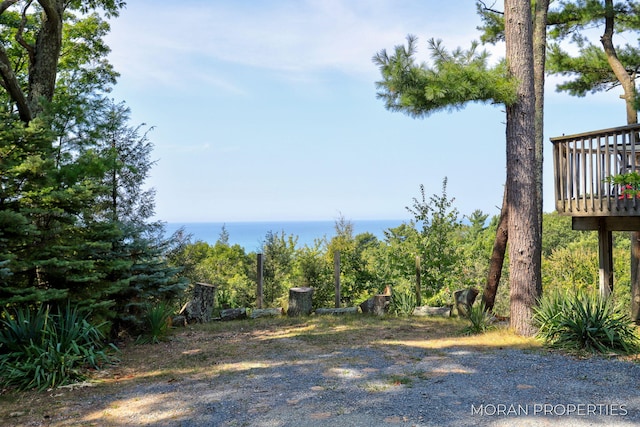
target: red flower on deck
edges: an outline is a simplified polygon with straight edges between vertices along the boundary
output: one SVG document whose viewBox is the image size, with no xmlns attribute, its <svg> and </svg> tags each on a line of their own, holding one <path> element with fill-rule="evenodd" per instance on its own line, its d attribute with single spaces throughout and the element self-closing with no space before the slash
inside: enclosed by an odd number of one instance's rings
<svg viewBox="0 0 640 427">
<path fill-rule="evenodd" d="M 640 198 L 640 190 L 639 190 L 634 186 L 630 184 L 626 184 L 619 197 L 619 199 L 633 199 L 634 197 L 639 198 Z"/>
</svg>

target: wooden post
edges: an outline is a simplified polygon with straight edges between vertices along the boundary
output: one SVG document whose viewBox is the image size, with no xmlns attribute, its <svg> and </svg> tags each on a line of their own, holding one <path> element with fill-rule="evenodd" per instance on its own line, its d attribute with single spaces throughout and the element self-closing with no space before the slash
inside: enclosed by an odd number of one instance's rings
<svg viewBox="0 0 640 427">
<path fill-rule="evenodd" d="M 416 303 L 418 307 L 422 305 L 421 302 L 421 281 L 420 260 L 420 256 L 416 256 L 415 258 L 416 272 Z"/>
<path fill-rule="evenodd" d="M 335 294 L 335 308 L 340 308 L 341 302 L 341 294 L 340 271 L 340 251 L 338 250 L 334 252 L 334 272 Z"/>
<path fill-rule="evenodd" d="M 611 231 L 607 230 L 605 219 L 600 218 L 598 222 L 598 234 L 599 256 L 599 290 L 601 297 L 605 298 L 609 296 L 613 290 L 613 258 L 612 249 L 613 243 Z"/>
<path fill-rule="evenodd" d="M 259 253 L 257 256 L 257 295 L 256 308 L 261 309 L 263 304 L 263 254 Z"/>
</svg>

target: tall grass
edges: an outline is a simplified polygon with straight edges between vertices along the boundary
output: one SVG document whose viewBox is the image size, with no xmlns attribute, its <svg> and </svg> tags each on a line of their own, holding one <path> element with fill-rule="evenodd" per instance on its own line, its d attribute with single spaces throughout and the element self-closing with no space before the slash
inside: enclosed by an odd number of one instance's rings
<svg viewBox="0 0 640 427">
<path fill-rule="evenodd" d="M 0 319 L 0 379 L 3 384 L 21 389 L 44 389 L 71 383 L 85 379 L 86 367 L 99 368 L 102 364 L 111 362 L 115 359 L 105 351 L 104 337 L 98 326 L 91 325 L 87 315 L 81 315 L 77 309 L 69 305 L 51 314 L 49 307 L 41 307 L 36 310 L 19 309 L 12 313 L 5 310 Z"/>
<path fill-rule="evenodd" d="M 583 291 L 569 292 L 552 291 L 543 296 L 534 312 L 534 322 L 539 329 L 537 336 L 551 347 L 606 353 L 612 352 L 625 354 L 629 354 L 638 351 L 640 342 L 634 325 L 629 317 L 620 306 L 615 306 L 611 298 L 603 298 L 596 294 Z"/>
</svg>

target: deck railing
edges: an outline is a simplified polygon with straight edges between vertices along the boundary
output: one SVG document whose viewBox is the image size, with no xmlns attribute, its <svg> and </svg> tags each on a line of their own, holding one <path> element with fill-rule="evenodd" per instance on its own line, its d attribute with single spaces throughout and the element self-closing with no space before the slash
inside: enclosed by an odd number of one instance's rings
<svg viewBox="0 0 640 427">
<path fill-rule="evenodd" d="M 632 125 L 566 136 L 551 138 L 553 146 L 554 182 L 556 201 L 556 210 L 561 214 L 576 216 L 640 216 L 640 199 L 621 196 L 624 188 L 607 182 L 608 177 L 635 171 L 640 172 L 640 124 Z"/>
</svg>

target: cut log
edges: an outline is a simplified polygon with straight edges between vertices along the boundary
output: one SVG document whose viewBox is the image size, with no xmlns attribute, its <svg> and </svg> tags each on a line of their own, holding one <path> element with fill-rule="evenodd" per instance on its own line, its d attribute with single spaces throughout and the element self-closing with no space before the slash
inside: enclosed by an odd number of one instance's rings
<svg viewBox="0 0 640 427">
<path fill-rule="evenodd" d="M 231 309 L 225 309 L 221 311 L 220 316 L 221 321 L 227 321 L 240 319 L 244 319 L 247 317 L 246 312 L 246 308 L 235 308 Z"/>
<path fill-rule="evenodd" d="M 456 308 L 459 316 L 468 317 L 471 308 L 479 292 L 477 289 L 473 288 L 467 289 L 454 291 L 454 299 L 456 304 Z"/>
<path fill-rule="evenodd" d="M 352 314 L 356 314 L 360 311 L 358 307 L 345 307 L 341 308 L 319 308 L 315 310 L 315 313 L 319 315 L 333 315 Z"/>
<path fill-rule="evenodd" d="M 193 289 L 191 300 L 185 304 L 179 314 L 185 316 L 187 323 L 209 323 L 212 319 L 212 314 L 215 303 L 215 296 L 216 286 L 214 285 L 203 283 L 196 283 Z"/>
<path fill-rule="evenodd" d="M 419 306 L 414 309 L 413 314 L 415 316 L 435 316 L 450 317 L 451 313 L 451 307 L 439 307 Z"/>
<path fill-rule="evenodd" d="M 306 287 L 289 288 L 289 298 L 287 315 L 293 317 L 303 315 L 310 315 L 312 311 L 312 306 L 313 288 Z"/>
<path fill-rule="evenodd" d="M 253 319 L 263 317 L 271 317 L 280 316 L 284 313 L 282 308 L 268 308 L 266 309 L 252 309 L 250 317 Z"/>
<path fill-rule="evenodd" d="M 376 295 L 363 302 L 360 306 L 362 313 L 366 314 L 370 314 L 380 316 L 384 315 L 388 311 L 390 303 L 391 295 Z"/>
</svg>

